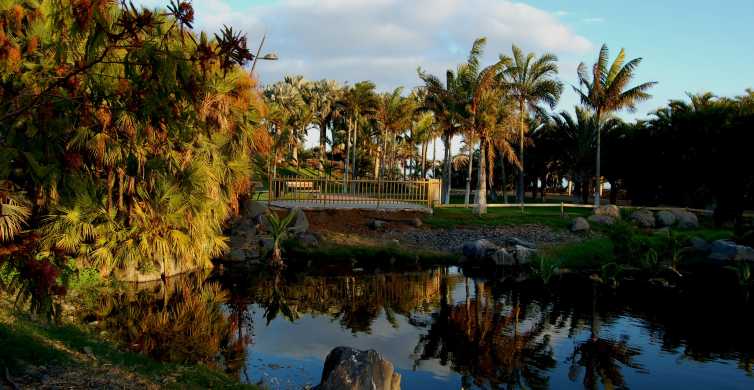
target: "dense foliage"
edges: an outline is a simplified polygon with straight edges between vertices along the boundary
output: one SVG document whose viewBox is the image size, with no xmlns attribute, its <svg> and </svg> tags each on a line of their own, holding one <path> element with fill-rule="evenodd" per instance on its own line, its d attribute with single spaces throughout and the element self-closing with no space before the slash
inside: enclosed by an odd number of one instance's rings
<svg viewBox="0 0 754 390">
<path fill-rule="evenodd" d="M 7 242 L 0 260 L 12 263 L 19 269 L 42 269 L 34 261 L 60 265 L 73 259 L 78 267 L 96 267 L 105 275 L 116 272 L 128 275 L 153 271 L 166 275 L 204 266 L 228 247 L 221 231 L 225 220 L 238 209 L 239 199 L 250 188 L 252 156 L 268 147 L 267 134 L 260 126 L 265 108 L 252 76 L 240 66 L 254 57 L 246 47 L 246 38 L 227 27 L 213 38 L 191 32 L 194 14 L 190 2 L 171 2 L 165 10 L 149 10 L 107 0 L 78 0 L 16 1 L 0 0 L 0 204 L 0 239 Z"/>
</svg>

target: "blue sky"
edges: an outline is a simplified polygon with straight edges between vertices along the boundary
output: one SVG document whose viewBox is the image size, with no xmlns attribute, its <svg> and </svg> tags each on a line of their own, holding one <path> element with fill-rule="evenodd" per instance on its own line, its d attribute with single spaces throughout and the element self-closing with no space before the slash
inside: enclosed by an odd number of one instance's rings
<svg viewBox="0 0 754 390">
<path fill-rule="evenodd" d="M 205 0 L 194 0 L 197 28 L 216 32 L 224 23 L 246 32 L 253 47 L 264 32 L 268 34 L 266 49 L 278 53 L 280 61 L 259 64 L 257 70 L 262 83 L 272 83 L 287 74 L 301 74 L 310 79 L 326 78 L 349 83 L 362 80 L 374 80 L 382 91 L 401 85 L 410 88 L 420 84 L 415 70 L 419 66 L 438 75 L 464 60 L 474 38 L 486 35 L 488 39 L 486 61 L 491 62 L 501 53 L 509 53 L 511 42 L 536 53 L 553 52 L 560 57 L 561 79 L 568 86 L 576 83 L 575 69 L 579 62 L 593 63 L 602 43 L 608 43 L 613 57 L 621 47 L 626 47 L 628 58 L 643 57 L 636 81 L 658 81 L 651 100 L 640 105 L 636 113 L 621 113 L 625 119 L 643 117 L 669 100 L 683 98 L 686 92 L 710 91 L 723 96 L 739 95 L 754 84 L 754 0 L 640 0 L 630 1 L 586 0 Z M 567 87 L 557 108 L 571 110 L 577 99 L 573 91 Z M 139 4 L 164 7 L 168 0 L 135 0 Z"/>
<path fill-rule="evenodd" d="M 214 31 L 224 23 L 247 32 L 252 47 L 264 31 L 268 33 L 267 49 L 280 55 L 281 61 L 258 64 L 259 75 L 264 83 L 272 82 L 287 74 L 300 73 L 311 79 L 329 78 L 350 83 L 366 79 L 374 80 L 383 91 L 402 85 L 410 88 L 419 84 L 416 74 L 417 65 L 438 74 L 464 60 L 474 37 L 488 36 L 487 58 L 490 62 L 500 53 L 509 53 L 510 43 L 516 43 L 529 52 L 553 52 L 561 58 L 561 79 L 567 84 L 575 83 L 575 67 L 580 61 L 593 62 L 600 44 L 607 43 L 613 56 L 622 47 L 626 48 L 629 58 L 644 57 L 636 81 L 659 81 L 653 92 L 653 99 L 641 105 L 636 113 L 623 113 L 626 118 L 641 117 L 672 99 L 683 98 L 685 92 L 711 91 L 719 95 L 738 95 L 754 84 L 754 0 L 654 0 L 619 1 L 591 0 L 531 0 L 519 1 L 497 0 L 194 0 L 198 28 Z M 565 91 L 558 109 L 571 109 L 577 98 L 569 88 Z M 165 5 L 166 0 L 139 0 L 142 4 L 153 6 Z"/>
</svg>

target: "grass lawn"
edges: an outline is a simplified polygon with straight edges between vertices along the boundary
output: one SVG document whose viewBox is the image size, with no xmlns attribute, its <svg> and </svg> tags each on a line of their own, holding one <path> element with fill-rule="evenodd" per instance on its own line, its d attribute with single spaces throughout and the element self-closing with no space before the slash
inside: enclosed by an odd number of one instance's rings
<svg viewBox="0 0 754 390">
<path fill-rule="evenodd" d="M 0 369 L 8 368 L 11 376 L 19 376 L 26 365 L 54 367 L 62 367 L 87 373 L 94 363 L 99 367 L 110 367 L 118 371 L 164 387 L 197 389 L 216 388 L 256 389 L 256 386 L 242 385 L 224 373 L 203 365 L 182 365 L 158 362 L 140 354 L 120 351 L 111 343 L 97 339 L 81 327 L 73 325 L 44 325 L 11 313 L 6 301 L 0 307 Z M 84 348 L 90 349 L 97 361 L 82 359 Z M 90 369 L 94 375 L 107 376 L 107 371 Z M 166 378 L 171 378 L 168 383 L 162 381 Z"/>
<path fill-rule="evenodd" d="M 520 208 L 488 208 L 488 213 L 481 217 L 474 215 L 472 208 L 435 208 L 433 215 L 428 216 L 423 220 L 428 226 L 439 228 L 452 228 L 462 226 L 488 226 L 534 224 L 540 224 L 563 229 L 568 228 L 571 219 L 579 216 L 586 217 L 592 214 L 592 210 L 588 208 L 566 208 L 564 219 L 560 214 L 560 209 L 556 207 L 550 208 L 525 207 L 523 215 Z"/>
</svg>

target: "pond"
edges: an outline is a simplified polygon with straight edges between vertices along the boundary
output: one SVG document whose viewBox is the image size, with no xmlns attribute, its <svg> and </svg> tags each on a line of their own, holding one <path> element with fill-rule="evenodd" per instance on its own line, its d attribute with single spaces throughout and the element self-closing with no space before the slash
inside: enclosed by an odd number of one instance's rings
<svg viewBox="0 0 754 390">
<path fill-rule="evenodd" d="M 133 305 L 127 310 L 117 306 L 135 302 L 134 292 L 97 315 L 112 327 L 137 329 L 119 333 L 128 343 L 161 358 L 186 360 L 197 354 L 211 359 L 244 382 L 263 382 L 273 389 L 297 389 L 319 383 L 325 357 L 332 348 L 343 345 L 361 349 L 375 349 L 395 365 L 402 378 L 403 389 L 517 388 L 552 389 L 609 388 L 754 389 L 754 344 L 752 304 L 732 286 L 691 283 L 672 290 L 627 284 L 614 288 L 599 287 L 586 280 L 563 280 L 546 288 L 537 283 L 507 283 L 492 281 L 451 266 L 411 272 L 344 272 L 335 277 L 300 272 L 274 276 L 247 276 L 231 271 L 172 287 L 173 293 L 162 296 L 163 304 L 173 307 L 168 317 L 149 320 L 159 328 L 191 323 L 190 337 L 175 337 L 182 329 L 145 330 L 150 326 L 133 326 L 141 314 L 135 314 Z M 205 297 L 201 302 L 190 301 L 191 294 Z M 173 349 L 160 344 L 180 344 Z M 203 301 L 210 309 L 200 310 Z M 131 325 L 122 324 L 126 317 Z"/>
</svg>

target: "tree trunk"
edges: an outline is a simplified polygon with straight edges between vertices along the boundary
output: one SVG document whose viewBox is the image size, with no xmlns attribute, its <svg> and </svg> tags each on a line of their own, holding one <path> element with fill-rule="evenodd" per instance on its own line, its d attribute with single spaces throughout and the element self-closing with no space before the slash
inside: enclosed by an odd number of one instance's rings
<svg viewBox="0 0 754 390">
<path fill-rule="evenodd" d="M 478 189 L 476 197 L 477 201 L 476 202 L 478 206 L 474 209 L 475 215 L 483 215 L 487 213 L 487 206 L 486 193 L 487 187 L 486 156 L 485 139 L 480 139 L 480 158 L 479 162 L 478 185 Z"/>
<path fill-rule="evenodd" d="M 358 132 L 358 123 L 354 123 L 354 142 L 352 150 L 353 150 L 353 165 L 351 174 L 354 179 L 356 178 L 357 174 L 357 154 L 358 146 L 357 142 Z"/>
<path fill-rule="evenodd" d="M 468 169 L 466 181 L 465 194 L 465 200 L 464 204 L 467 206 L 469 205 L 470 201 L 471 184 L 473 163 L 473 148 L 474 150 L 473 142 L 469 143 L 468 164 Z"/>
<path fill-rule="evenodd" d="M 506 162 L 505 161 L 505 157 L 503 156 L 501 160 L 501 179 L 502 183 L 503 199 L 503 203 L 508 203 L 507 186 L 507 179 L 505 167 Z"/>
<path fill-rule="evenodd" d="M 444 140 L 445 148 L 443 180 L 443 204 L 450 204 L 450 194 L 452 186 L 451 183 L 451 174 L 450 143 L 451 139 L 450 135 L 446 134 Z"/>
<path fill-rule="evenodd" d="M 601 129 L 600 116 L 601 112 L 597 108 L 596 112 L 597 138 L 596 166 L 596 181 L 594 201 L 594 207 L 600 207 L 601 187 L 602 189 L 601 180 Z"/>
<path fill-rule="evenodd" d="M 436 144 L 437 138 L 433 138 L 432 159 L 432 178 L 435 179 L 436 177 Z"/>
<path fill-rule="evenodd" d="M 519 177 L 517 191 L 517 202 L 523 204 L 524 202 L 525 191 L 524 164 L 524 145 L 525 141 L 524 137 L 525 115 L 524 110 L 525 104 L 525 100 L 519 100 L 519 107 L 520 109 L 519 114 L 520 118 L 519 141 L 519 157 L 521 166 L 519 169 Z"/>
<path fill-rule="evenodd" d="M 426 176 L 426 161 L 428 146 L 428 142 L 426 142 L 422 144 L 421 155 L 421 165 L 420 178 L 425 180 Z"/>
<path fill-rule="evenodd" d="M 320 172 L 324 174 L 325 162 L 327 157 L 326 154 L 326 148 L 327 134 L 326 136 L 327 129 L 327 125 L 326 121 L 322 121 L 320 125 L 320 137 L 319 168 Z"/>
<path fill-rule="evenodd" d="M 350 160 L 350 144 L 352 125 L 352 121 L 350 117 L 347 126 L 347 138 L 345 143 L 346 151 L 343 179 L 343 192 L 347 191 L 346 190 L 347 182 L 349 176 Z"/>
</svg>

